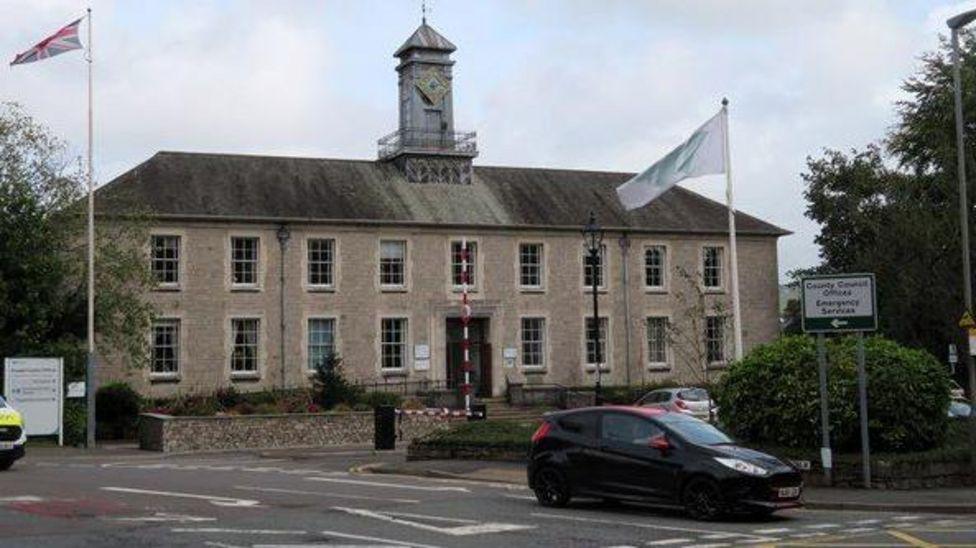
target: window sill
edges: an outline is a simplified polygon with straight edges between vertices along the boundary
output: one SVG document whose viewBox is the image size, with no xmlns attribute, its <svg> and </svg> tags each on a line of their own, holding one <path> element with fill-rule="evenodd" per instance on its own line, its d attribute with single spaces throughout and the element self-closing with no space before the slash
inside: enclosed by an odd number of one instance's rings
<svg viewBox="0 0 976 548">
<path fill-rule="evenodd" d="M 654 364 L 647 364 L 647 371 L 658 372 L 664 372 L 671 371 L 672 367 L 668 364 Z"/>
<path fill-rule="evenodd" d="M 666 287 L 649 287 L 645 286 L 644 293 L 651 294 L 665 294 L 670 293 Z"/>
<path fill-rule="evenodd" d="M 387 377 L 408 377 L 408 371 L 404 368 L 390 369 L 381 369 L 381 374 L 384 378 Z"/>
<path fill-rule="evenodd" d="M 231 292 L 254 293 L 261 292 L 262 290 L 261 286 L 251 285 L 233 285 L 229 288 Z"/>
<path fill-rule="evenodd" d="M 150 373 L 149 380 L 151 384 L 174 383 L 179 383 L 181 380 L 181 375 L 178 373 L 158 373 L 156 374 Z"/>
<path fill-rule="evenodd" d="M 723 287 L 716 287 L 708 288 L 710 287 L 706 287 L 701 289 L 706 293 L 709 294 L 722 294 L 726 292 L 725 288 Z"/>
<path fill-rule="evenodd" d="M 175 292 L 181 292 L 182 288 L 180 284 L 172 285 L 164 285 L 160 284 L 153 287 L 152 291 L 157 292 L 164 292 L 168 293 Z"/>
<path fill-rule="evenodd" d="M 528 375 L 538 375 L 548 373 L 547 368 L 543 367 L 527 366 L 523 366 L 521 367 L 523 374 Z"/>
<path fill-rule="evenodd" d="M 546 292 L 546 288 L 542 287 L 521 286 L 518 290 L 522 293 L 535 294 L 542 294 Z"/>
<path fill-rule="evenodd" d="M 596 365 L 590 364 L 585 365 L 585 369 L 587 373 L 595 373 L 597 369 Z M 599 368 L 601 373 L 610 372 L 611 368 L 606 365 L 604 365 Z"/>
<path fill-rule="evenodd" d="M 598 287 L 597 289 L 597 293 L 600 294 L 604 294 L 608 293 L 608 288 L 604 287 Z M 585 285 L 582 289 L 585 294 L 592 294 L 592 287 L 586 286 Z"/>
<path fill-rule="evenodd" d="M 460 286 L 452 286 L 451 292 L 455 294 L 459 294 L 463 293 L 463 288 Z M 472 293 L 479 293 L 480 291 L 479 287 L 470 286 L 467 290 L 469 294 Z"/>
<path fill-rule="evenodd" d="M 326 286 L 310 285 L 305 287 L 306 291 L 310 293 L 335 293 L 336 291 L 335 286 Z"/>
<path fill-rule="evenodd" d="M 230 375 L 230 379 L 233 381 L 256 381 L 261 379 L 260 373 L 254 372 L 232 372 Z"/>
<path fill-rule="evenodd" d="M 379 291 L 385 293 L 407 293 L 409 289 L 405 286 L 380 286 Z"/>
</svg>

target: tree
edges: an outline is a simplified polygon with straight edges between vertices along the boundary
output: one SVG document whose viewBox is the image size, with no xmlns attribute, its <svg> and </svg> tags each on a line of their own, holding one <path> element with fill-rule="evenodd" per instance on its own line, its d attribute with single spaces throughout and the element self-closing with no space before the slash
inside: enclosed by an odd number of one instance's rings
<svg viewBox="0 0 976 548">
<path fill-rule="evenodd" d="M 15 104 L 3 103 L 0 107 L 0 356 L 56 355 L 65 357 L 69 366 L 68 377 L 76 377 L 84 365 L 86 329 L 86 287 L 85 190 L 80 162 L 68 155 L 66 145 Z M 129 220 L 99 224 L 96 240 L 96 330 L 101 353 L 119 353 L 135 366 L 145 363 L 147 356 L 147 332 L 153 309 L 142 297 L 151 284 L 146 257 L 147 232 L 139 214 Z"/>
<path fill-rule="evenodd" d="M 700 275 L 694 275 L 683 267 L 677 266 L 674 270 L 676 284 L 678 288 L 674 295 L 676 305 L 675 314 L 676 321 L 666 323 L 666 336 L 669 347 L 673 349 L 678 361 L 689 365 L 689 369 L 693 375 L 695 384 L 709 385 L 714 380 L 710 377 L 708 340 L 706 336 L 707 318 L 711 316 L 722 318 L 726 331 L 729 326 L 725 304 L 719 297 L 706 293 Z M 728 333 L 723 330 L 725 359 L 731 363 L 728 341 Z"/>
<path fill-rule="evenodd" d="M 902 85 L 908 97 L 896 104 L 898 119 L 887 136 L 879 143 L 845 153 L 827 149 L 820 158 L 808 158 L 806 181 L 807 216 L 822 225 L 816 241 L 821 247 L 822 264 L 811 271 L 821 273 L 870 271 L 876 273 L 880 331 L 905 345 L 925 348 L 937 356 L 946 357 L 948 343 L 961 341 L 962 333 L 956 324 L 964 309 L 961 284 L 961 263 L 951 61 L 949 48 L 944 40 L 939 50 L 922 56 L 920 70 Z M 976 73 L 976 39 L 969 32 L 962 37 L 962 71 L 965 102 L 967 141 L 966 157 L 973 175 L 976 128 Z M 970 197 L 976 186 L 970 183 Z"/>
</svg>

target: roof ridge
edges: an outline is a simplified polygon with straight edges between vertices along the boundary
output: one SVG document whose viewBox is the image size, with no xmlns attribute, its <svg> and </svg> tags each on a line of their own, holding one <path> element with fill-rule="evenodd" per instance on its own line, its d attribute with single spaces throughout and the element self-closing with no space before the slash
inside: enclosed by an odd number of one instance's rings
<svg viewBox="0 0 976 548">
<path fill-rule="evenodd" d="M 366 163 L 373 164 L 378 160 L 366 159 L 323 157 L 299 156 L 247 153 L 221 152 L 188 151 L 172 150 L 159 150 L 150 159 L 162 155 L 202 156 L 219 157 L 244 158 L 255 158 L 278 159 L 310 161 L 322 161 L 356 163 Z"/>
</svg>

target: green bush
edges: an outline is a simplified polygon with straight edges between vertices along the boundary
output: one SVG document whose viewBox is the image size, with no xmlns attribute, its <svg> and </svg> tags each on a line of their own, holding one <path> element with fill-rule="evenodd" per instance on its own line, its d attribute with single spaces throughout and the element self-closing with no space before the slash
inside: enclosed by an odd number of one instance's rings
<svg viewBox="0 0 976 548">
<path fill-rule="evenodd" d="M 403 398 L 400 394 L 384 392 L 374 391 L 365 393 L 361 398 L 359 403 L 364 404 L 367 408 L 367 410 L 380 406 L 391 406 L 398 407 L 401 405 Z"/>
<path fill-rule="evenodd" d="M 122 382 L 108 384 L 99 388 L 96 395 L 96 416 L 98 420 L 99 436 L 111 439 L 123 439 L 134 435 L 142 400 L 139 394 L 127 384 Z"/>
<path fill-rule="evenodd" d="M 820 411 L 818 369 L 814 339 L 804 336 L 790 336 L 756 348 L 742 360 L 733 364 L 721 379 L 714 394 L 723 424 L 734 436 L 752 442 L 791 448 L 817 448 L 820 444 Z M 949 397 L 949 385 L 947 371 L 937 360 L 925 351 L 906 348 L 886 339 L 876 337 L 865 340 L 865 359 L 868 382 L 869 433 L 872 450 L 902 452 L 932 448 L 943 441 L 948 421 L 946 413 Z M 856 338 L 838 338 L 827 341 L 828 389 L 832 446 L 840 450 L 855 450 L 860 447 L 856 363 Z"/>
<path fill-rule="evenodd" d="M 330 354 L 326 359 L 316 365 L 313 383 L 313 397 L 316 403 L 326 410 L 331 410 L 341 403 L 348 409 L 360 401 L 363 393 L 362 388 L 351 383 L 344 377 L 341 357 L 335 354 Z"/>
<path fill-rule="evenodd" d="M 80 445 L 85 444 L 87 435 L 86 428 L 87 425 L 86 420 L 87 414 L 84 400 L 70 399 L 64 401 L 63 417 L 64 441 L 66 445 Z"/>
<path fill-rule="evenodd" d="M 480 447 L 501 449 L 528 450 L 531 446 L 531 437 L 539 425 L 539 420 L 519 421 L 471 421 L 458 423 L 447 430 L 435 431 L 419 441 L 424 445 L 432 447 Z"/>
</svg>

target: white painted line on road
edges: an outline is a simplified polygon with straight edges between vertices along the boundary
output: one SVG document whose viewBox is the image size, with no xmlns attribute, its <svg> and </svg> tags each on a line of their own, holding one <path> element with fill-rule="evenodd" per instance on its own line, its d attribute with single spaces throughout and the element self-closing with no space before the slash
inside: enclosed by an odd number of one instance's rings
<svg viewBox="0 0 976 548">
<path fill-rule="evenodd" d="M 701 539 L 714 540 L 719 540 L 732 538 L 739 537 L 744 535 L 737 533 L 716 533 L 702 536 Z"/>
<path fill-rule="evenodd" d="M 868 525 L 877 524 L 881 522 L 883 520 L 879 519 L 863 519 L 865 520 L 860 520 L 851 522 L 852 524 L 859 525 Z"/>
<path fill-rule="evenodd" d="M 844 534 L 856 534 L 869 532 L 873 532 L 879 530 L 875 527 L 861 527 L 857 528 L 848 529 L 843 531 Z"/>
<path fill-rule="evenodd" d="M 358 480 L 321 477 L 306 477 L 305 480 L 310 481 L 315 481 L 377 487 L 392 488 L 438 492 L 445 492 L 449 491 L 458 492 L 470 493 L 470 490 L 464 487 L 438 487 L 414 485 Z"/>
<path fill-rule="evenodd" d="M 438 516 L 384 512 L 380 512 L 364 509 L 341 507 L 333 507 L 333 509 L 354 515 L 376 519 L 382 521 L 413 527 L 417 529 L 455 536 L 464 536 L 535 529 L 535 525 L 525 525 L 491 522 L 480 523 L 474 520 L 468 520 Z M 452 526 L 439 526 L 406 519 L 399 517 L 404 515 L 417 519 L 422 519 L 450 523 L 463 524 Z"/>
<path fill-rule="evenodd" d="M 711 543 L 709 544 L 697 544 L 688 546 L 688 548 L 719 548 L 729 546 L 729 543 Z"/>
<path fill-rule="evenodd" d="M 218 542 L 209 541 L 205 541 L 204 544 L 206 546 L 211 546 L 217 548 L 247 548 L 247 547 L 236 545 L 229 544 Z"/>
<path fill-rule="evenodd" d="M 841 526 L 837 524 L 827 523 L 822 523 L 818 524 L 807 525 L 803 527 L 810 529 L 824 529 L 837 528 Z"/>
<path fill-rule="evenodd" d="M 229 507 L 257 507 L 261 502 L 254 500 L 240 499 L 208 495 L 159 491 L 119 487 L 101 487 L 100 489 L 106 491 L 147 495 L 204 500 L 216 506 Z"/>
<path fill-rule="evenodd" d="M 787 528 L 777 528 L 757 529 L 753 530 L 754 533 L 765 534 L 779 534 L 791 532 L 792 530 L 791 528 Z"/>
<path fill-rule="evenodd" d="M 503 497 L 513 499 L 519 500 L 523 500 L 536 501 L 538 497 L 527 495 L 518 495 L 504 494 Z"/>
<path fill-rule="evenodd" d="M 553 519 L 582 522 L 583 523 L 598 523 L 614 525 L 624 525 L 638 528 L 659 530 L 676 531 L 704 534 L 708 534 L 720 532 L 739 535 L 733 532 L 671 526 L 655 525 L 643 522 L 634 522 L 595 518 L 534 512 L 530 514 L 531 516 L 549 519 Z M 749 537 L 758 535 L 744 534 L 740 536 Z"/>
<path fill-rule="evenodd" d="M 912 521 L 921 519 L 921 516 L 913 515 L 907 515 L 905 516 L 900 516 L 894 517 L 891 519 L 898 521 Z"/>
<path fill-rule="evenodd" d="M 376 537 L 358 535 L 326 530 L 321 532 L 322 535 L 331 536 L 355 540 L 360 540 L 372 542 L 377 542 L 412 548 L 439 548 L 436 546 L 416 543 L 405 541 L 393 540 Z"/>
<path fill-rule="evenodd" d="M 736 544 L 741 545 L 746 545 L 766 543 L 774 543 L 780 540 L 778 537 L 759 537 L 761 538 L 756 538 L 737 541 Z"/>
<path fill-rule="evenodd" d="M 822 536 L 826 536 L 826 533 L 820 532 L 814 533 L 803 533 L 790 535 L 791 537 L 796 538 L 810 538 Z"/>
<path fill-rule="evenodd" d="M 182 523 L 201 522 L 207 522 L 216 521 L 215 517 L 205 517 L 157 512 L 153 516 L 133 517 L 111 518 L 112 521 L 127 522 L 178 522 Z"/>
<path fill-rule="evenodd" d="M 418 499 L 388 498 L 357 495 L 350 495 L 316 491 L 310 491 L 275 488 L 266 488 L 254 486 L 235 486 L 236 489 L 259 492 L 305 495 L 344 499 L 365 500 L 399 503 L 410 504 L 416 504 L 422 502 Z"/>
<path fill-rule="evenodd" d="M 676 544 L 682 544 L 691 542 L 694 539 L 686 538 L 672 538 L 668 539 L 664 539 L 655 541 L 649 541 L 644 544 L 651 546 L 664 546 Z"/>
<path fill-rule="evenodd" d="M 40 497 L 26 495 L 24 496 L 16 496 L 0 497 L 0 503 L 23 502 L 42 502 L 44 499 Z"/>
<path fill-rule="evenodd" d="M 174 528 L 170 529 L 171 532 L 176 533 L 217 534 L 237 534 L 260 535 L 303 535 L 308 534 L 307 531 L 299 530 L 282 530 L 260 529 L 213 528 L 199 527 L 201 528 Z"/>
</svg>

